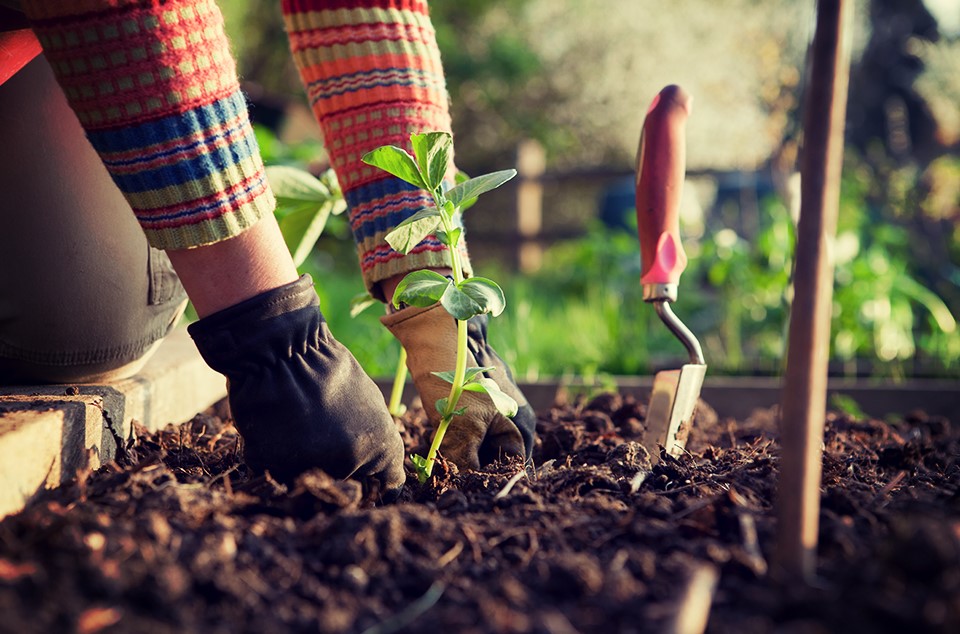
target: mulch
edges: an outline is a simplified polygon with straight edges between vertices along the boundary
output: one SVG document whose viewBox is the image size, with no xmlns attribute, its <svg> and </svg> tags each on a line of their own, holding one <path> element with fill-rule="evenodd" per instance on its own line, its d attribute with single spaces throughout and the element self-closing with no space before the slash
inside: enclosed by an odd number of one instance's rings
<svg viewBox="0 0 960 634">
<path fill-rule="evenodd" d="M 700 631 L 708 610 L 707 632 L 960 632 L 960 426 L 919 412 L 896 421 L 864 420 L 829 412 L 825 437 L 818 577 L 809 585 L 780 584 L 772 569 L 776 538 L 776 484 L 779 461 L 775 411 L 758 411 L 746 421 L 721 420 L 703 403 L 685 453 L 677 459 L 664 456 L 655 466 L 637 440 L 643 432 L 644 404 L 614 393 L 540 412 L 534 471 L 516 462 L 497 463 L 471 473 L 444 464 L 425 486 L 412 475 L 398 503 L 381 505 L 359 484 L 310 471 L 289 488 L 245 469 L 239 438 L 226 413 L 212 410 L 187 423 L 150 434 L 140 430 L 121 461 L 36 498 L 23 512 L 0 521 L 0 632 L 340 632 L 375 634 L 412 631 L 539 633 Z M 422 410 L 414 409 L 402 421 L 407 448 L 422 452 L 427 439 Z"/>
</svg>

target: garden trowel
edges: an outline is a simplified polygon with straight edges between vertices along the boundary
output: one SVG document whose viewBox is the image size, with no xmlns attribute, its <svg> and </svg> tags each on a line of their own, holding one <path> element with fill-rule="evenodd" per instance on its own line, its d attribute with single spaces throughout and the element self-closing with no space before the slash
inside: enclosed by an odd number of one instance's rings
<svg viewBox="0 0 960 634">
<path fill-rule="evenodd" d="M 690 361 L 679 369 L 661 371 L 656 373 L 646 416 L 646 428 L 643 443 L 655 464 L 659 459 L 661 446 L 673 457 L 682 454 L 707 368 L 699 341 L 671 310 L 670 303 L 677 300 L 679 278 L 688 262 L 679 238 L 679 208 L 685 173 L 685 124 L 692 105 L 692 98 L 679 87 L 672 85 L 665 88 L 656 96 L 648 109 L 641 134 L 637 163 L 636 208 L 642 265 L 641 280 L 644 301 L 653 304 L 660 319 L 686 347 Z"/>
</svg>

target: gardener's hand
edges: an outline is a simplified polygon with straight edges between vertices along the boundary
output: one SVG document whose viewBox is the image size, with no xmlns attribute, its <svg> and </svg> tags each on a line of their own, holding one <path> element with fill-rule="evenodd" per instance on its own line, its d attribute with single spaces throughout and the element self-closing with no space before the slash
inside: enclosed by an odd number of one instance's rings
<svg viewBox="0 0 960 634">
<path fill-rule="evenodd" d="M 465 414 L 454 418 L 444 437 L 441 448 L 443 455 L 462 468 L 473 469 L 504 456 L 522 456 L 529 461 L 533 448 L 536 420 L 534 412 L 516 385 L 506 364 L 488 344 L 486 339 L 487 315 L 468 320 L 468 367 L 495 367 L 485 375 L 496 381 L 501 390 L 516 400 L 519 407 L 517 414 L 511 419 L 500 414 L 486 394 L 463 391 L 457 408 L 467 406 Z M 454 370 L 456 353 L 456 320 L 439 304 L 426 308 L 409 307 L 380 319 L 407 350 L 407 364 L 426 411 L 435 428 L 440 418 L 435 406 L 436 400 L 449 396 L 450 384 L 431 374 L 435 371 Z"/>
<path fill-rule="evenodd" d="M 310 277 L 305 275 L 296 282 L 267 292 L 199 320 L 188 328 L 208 366 L 228 377 L 228 397 L 237 428 L 244 438 L 246 464 L 257 470 L 268 470 L 277 479 L 288 483 L 304 471 L 317 467 L 338 478 L 377 479 L 386 498 L 398 493 L 405 479 L 403 464 L 404 449 L 399 432 L 386 407 L 383 396 L 371 379 L 365 374 L 351 353 L 333 338 L 319 309 L 319 302 Z"/>
</svg>

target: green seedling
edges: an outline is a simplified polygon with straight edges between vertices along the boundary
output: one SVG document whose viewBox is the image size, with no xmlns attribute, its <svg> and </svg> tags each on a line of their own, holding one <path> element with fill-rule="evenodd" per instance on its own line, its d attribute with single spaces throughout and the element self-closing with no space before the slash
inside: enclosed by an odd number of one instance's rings
<svg viewBox="0 0 960 634">
<path fill-rule="evenodd" d="M 409 273 L 396 288 L 392 301 L 395 308 L 403 304 L 424 308 L 439 303 L 457 320 L 457 350 L 454 370 L 432 373 L 452 385 L 449 396 L 438 400 L 435 405 L 441 419 L 426 457 L 414 455 L 411 459 L 422 483 L 430 477 L 442 439 L 454 417 L 464 413 L 467 408 L 457 408 L 463 391 L 486 393 L 503 416 L 516 416 L 518 404 L 501 390 L 496 382 L 483 375 L 495 369 L 491 367 L 467 367 L 467 321 L 474 316 L 490 313 L 493 317 L 501 314 L 505 307 L 504 291 L 492 280 L 481 277 L 464 278 L 459 246 L 463 234 L 461 213 L 476 201 L 477 197 L 498 187 L 517 175 L 515 170 L 504 170 L 472 178 L 459 178 L 452 188 L 446 190 L 444 181 L 452 151 L 452 135 L 443 131 L 411 135 L 413 155 L 396 146 L 383 146 L 365 155 L 362 160 L 430 193 L 435 205 L 420 210 L 399 225 L 385 237 L 391 247 L 406 255 L 425 238 L 433 234 L 444 244 L 449 255 L 452 279 L 430 270 L 420 270 Z"/>
<path fill-rule="evenodd" d="M 400 417 L 405 413 L 406 408 L 401 399 L 407 375 L 406 360 L 407 356 L 405 349 L 401 346 L 396 370 L 387 409 L 393 417 Z M 370 307 L 380 303 L 366 291 L 353 297 L 350 302 L 350 317 L 355 317 Z"/>
<path fill-rule="evenodd" d="M 298 268 L 305 262 L 323 231 L 330 216 L 341 214 L 347 208 L 333 169 L 328 169 L 318 178 L 303 170 L 289 166 L 273 165 L 266 168 L 267 178 L 277 200 L 276 216 L 285 241 Z"/>
</svg>

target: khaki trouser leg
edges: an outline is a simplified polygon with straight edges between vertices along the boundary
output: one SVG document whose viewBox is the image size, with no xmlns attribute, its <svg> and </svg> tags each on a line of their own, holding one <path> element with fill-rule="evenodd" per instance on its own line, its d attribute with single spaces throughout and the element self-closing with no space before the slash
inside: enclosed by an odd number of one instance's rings
<svg viewBox="0 0 960 634">
<path fill-rule="evenodd" d="M 177 322 L 186 304 L 185 294 L 164 252 L 150 249 L 130 209 L 90 145 L 58 86 L 45 59 L 41 55 L 0 87 L 0 237 L 0 382 L 88 382 L 115 379 L 135 373 L 160 341 Z"/>
</svg>

